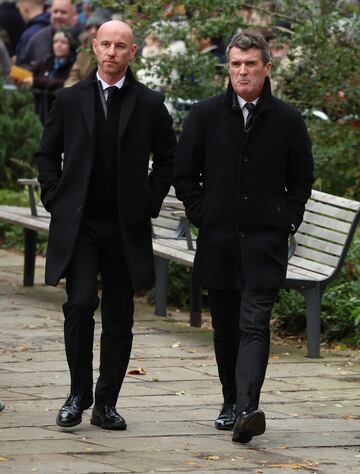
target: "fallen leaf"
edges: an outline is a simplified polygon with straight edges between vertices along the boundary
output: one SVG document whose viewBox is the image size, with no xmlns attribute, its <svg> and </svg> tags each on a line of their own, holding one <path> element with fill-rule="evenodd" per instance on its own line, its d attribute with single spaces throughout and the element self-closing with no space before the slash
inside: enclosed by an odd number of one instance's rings
<svg viewBox="0 0 360 474">
<path fill-rule="evenodd" d="M 220 457 L 216 455 L 207 455 L 209 456 L 204 456 L 204 459 L 211 461 L 216 461 L 220 460 Z"/>
<path fill-rule="evenodd" d="M 8 460 L 8 458 L 4 456 L 0 456 L 0 462 L 3 462 Z"/>
<path fill-rule="evenodd" d="M 158 377 L 154 377 L 150 380 L 153 382 L 159 382 L 159 378 Z"/>
<path fill-rule="evenodd" d="M 280 446 L 276 446 L 273 448 L 271 449 L 289 449 L 289 446 L 287 445 L 278 445 Z"/>
<path fill-rule="evenodd" d="M 145 375 L 146 373 L 145 369 L 141 367 L 140 368 L 132 369 L 128 371 L 128 375 Z"/>
<path fill-rule="evenodd" d="M 295 469 L 313 469 L 318 465 L 311 463 L 286 463 L 282 464 L 280 463 L 278 464 L 270 464 L 269 467 L 274 468 L 279 468 L 288 469 L 286 468 Z"/>
<path fill-rule="evenodd" d="M 179 396 L 185 395 L 185 391 L 180 391 L 182 392 L 177 392 L 176 395 Z"/>
<path fill-rule="evenodd" d="M 19 346 L 15 349 L 20 352 L 25 352 L 29 350 L 29 347 L 24 345 L 25 346 Z"/>
<path fill-rule="evenodd" d="M 348 415 L 344 416 L 344 419 L 349 420 L 359 420 L 360 418 L 360 416 L 358 415 Z"/>
<path fill-rule="evenodd" d="M 272 354 L 271 359 L 276 360 L 281 358 L 277 355 L 273 355 Z"/>
<path fill-rule="evenodd" d="M 178 341 L 174 343 L 169 347 L 173 348 L 177 348 L 180 347 L 181 344 L 180 341 Z"/>
</svg>

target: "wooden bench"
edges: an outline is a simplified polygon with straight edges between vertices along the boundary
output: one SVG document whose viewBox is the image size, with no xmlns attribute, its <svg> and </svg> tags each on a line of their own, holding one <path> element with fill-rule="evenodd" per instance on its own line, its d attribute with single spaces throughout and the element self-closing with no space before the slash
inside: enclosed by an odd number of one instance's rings
<svg viewBox="0 0 360 474">
<path fill-rule="evenodd" d="M 24 286 L 33 286 L 36 255 L 37 232 L 49 232 L 50 215 L 42 206 L 37 204 L 35 189 L 39 187 L 38 181 L 34 179 L 18 179 L 19 184 L 27 187 L 29 196 L 29 207 L 24 207 L 0 205 L 0 221 L 18 225 L 24 228 L 24 275 L 23 282 Z M 182 204 L 176 198 L 174 189 L 172 187 L 167 197 L 164 202 L 158 218 L 152 220 L 152 232 L 154 241 L 159 240 L 167 242 L 171 240 L 177 241 L 184 240 L 190 235 L 189 230 L 189 225 L 187 219 L 175 212 L 183 208 Z M 161 285 L 167 284 L 168 264 L 168 260 L 162 258 L 163 252 L 160 247 L 159 255 L 155 251 L 155 271 L 163 276 L 157 279 L 158 284 L 155 287 L 155 294 L 163 293 L 164 289 Z M 156 314 L 166 316 L 166 298 L 156 297 Z"/>
<path fill-rule="evenodd" d="M 329 282 L 337 276 L 341 269 L 360 218 L 360 203 L 314 190 L 307 204 L 303 222 L 291 243 L 291 249 L 285 287 L 294 289 L 303 294 L 306 304 L 308 356 L 314 358 L 320 356 L 320 316 L 322 296 Z M 174 261 L 192 268 L 197 243 L 191 237 L 188 222 L 185 217 L 182 205 L 176 198 L 172 188 L 158 218 L 153 220 L 153 245 L 155 260 L 156 283 L 155 288 L 155 314 L 166 316 L 167 300 L 168 262 Z M 25 235 L 24 276 L 24 285 L 28 286 L 33 285 L 37 232 L 48 232 L 49 216 L 44 209 L 35 205 L 34 188 L 39 184 L 33 180 L 20 180 L 21 184 L 28 186 L 29 191 L 30 209 L 11 206 L 0 206 L 0 220 L 23 226 Z M 201 326 L 201 288 L 190 283 L 190 325 Z"/>
<path fill-rule="evenodd" d="M 320 317 L 322 296 L 327 286 L 339 273 L 345 260 L 351 242 L 360 219 L 360 203 L 358 202 L 314 190 L 307 204 L 303 222 L 294 237 L 290 240 L 288 269 L 285 288 L 298 290 L 304 296 L 306 305 L 307 331 L 307 343 L 308 357 L 315 358 L 320 357 Z M 188 240 L 171 240 L 156 239 L 153 244 L 155 253 L 165 259 L 176 261 L 190 267 L 192 266 L 195 252 L 195 244 L 193 243 L 191 248 L 187 245 Z M 190 303 L 190 320 L 193 325 L 201 326 L 201 289 L 192 285 Z M 165 289 L 158 297 L 166 298 L 166 284 Z M 164 278 L 162 274 L 158 274 L 159 278 Z M 163 286 L 159 282 L 159 287 Z"/>
</svg>

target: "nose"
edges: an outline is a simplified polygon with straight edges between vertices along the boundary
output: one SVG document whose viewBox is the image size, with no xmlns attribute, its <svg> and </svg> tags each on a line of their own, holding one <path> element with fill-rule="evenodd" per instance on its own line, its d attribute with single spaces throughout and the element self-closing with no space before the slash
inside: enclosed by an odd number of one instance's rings
<svg viewBox="0 0 360 474">
<path fill-rule="evenodd" d="M 247 69 L 245 64 L 243 63 L 242 63 L 239 68 L 239 74 L 244 75 L 248 74 L 247 73 Z"/>
<path fill-rule="evenodd" d="M 115 52 L 115 45 L 113 44 L 111 44 L 107 51 L 107 54 L 110 56 L 114 56 Z"/>
</svg>

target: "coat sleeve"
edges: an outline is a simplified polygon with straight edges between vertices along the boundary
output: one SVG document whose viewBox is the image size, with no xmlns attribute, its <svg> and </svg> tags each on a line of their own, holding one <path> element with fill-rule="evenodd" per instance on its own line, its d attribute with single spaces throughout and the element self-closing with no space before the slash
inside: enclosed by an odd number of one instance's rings
<svg viewBox="0 0 360 474">
<path fill-rule="evenodd" d="M 63 129 L 61 101 L 60 94 L 57 94 L 50 113 L 49 118 L 45 126 L 38 151 L 35 154 L 38 171 L 38 178 L 41 188 L 41 199 L 46 210 L 51 211 L 51 207 L 55 197 L 57 186 L 62 174 L 62 154 L 64 150 L 63 141 Z"/>
<path fill-rule="evenodd" d="M 204 137 L 203 126 L 200 113 L 197 106 L 193 106 L 184 124 L 182 133 L 180 137 L 175 158 L 173 181 L 178 199 L 184 203 L 186 214 L 191 222 L 197 227 L 201 226 L 202 206 L 204 199 L 203 179 L 204 165 Z"/>
<path fill-rule="evenodd" d="M 286 187 L 287 191 L 286 195 L 286 199 L 291 219 L 291 233 L 294 234 L 296 232 L 302 221 L 306 203 L 311 194 L 312 185 L 314 180 L 314 173 L 313 175 L 314 163 L 311 148 L 311 143 L 306 126 L 300 112 L 297 112 L 297 118 L 294 125 L 292 137 L 290 145 L 288 159 Z"/>
<path fill-rule="evenodd" d="M 152 169 L 148 176 L 152 205 L 152 210 L 151 217 L 157 217 L 160 211 L 162 203 L 170 188 L 175 150 L 176 146 L 176 136 L 172 125 L 173 121 L 167 109 L 164 104 L 163 96 L 158 106 L 154 124 L 151 149 L 152 155 Z"/>
</svg>

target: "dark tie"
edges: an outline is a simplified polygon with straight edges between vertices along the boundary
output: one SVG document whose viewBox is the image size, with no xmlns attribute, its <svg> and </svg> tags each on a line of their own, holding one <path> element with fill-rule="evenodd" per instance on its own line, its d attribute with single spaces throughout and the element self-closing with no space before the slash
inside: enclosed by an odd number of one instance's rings
<svg viewBox="0 0 360 474">
<path fill-rule="evenodd" d="M 248 114 L 246 119 L 245 130 L 247 132 L 250 127 L 252 122 L 255 105 L 252 103 L 247 103 L 243 106 L 248 110 Z"/>
<path fill-rule="evenodd" d="M 107 104 L 111 104 L 110 103 L 112 100 L 115 92 L 117 88 L 116 86 L 111 86 L 105 89 L 108 93 L 107 98 Z"/>
</svg>

